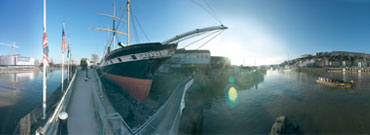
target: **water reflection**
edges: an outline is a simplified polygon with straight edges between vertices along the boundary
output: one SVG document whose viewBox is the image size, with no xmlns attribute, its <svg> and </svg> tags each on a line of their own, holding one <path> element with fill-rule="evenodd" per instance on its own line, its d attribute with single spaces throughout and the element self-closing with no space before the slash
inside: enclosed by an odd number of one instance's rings
<svg viewBox="0 0 370 135">
<path fill-rule="evenodd" d="M 326 72 L 320 73 L 267 71 L 263 81 L 259 85 L 258 92 L 252 89 L 246 90 L 240 90 L 238 104 L 231 108 L 225 100 L 221 99 L 208 100 L 210 105 L 203 111 L 204 117 L 201 133 L 210 134 L 228 133 L 259 134 L 264 134 L 269 133 L 273 122 L 275 118 L 281 115 L 285 116 L 295 124 L 299 125 L 299 130 L 291 131 L 287 133 L 303 133 L 316 134 L 321 133 L 332 134 L 347 133 L 366 134 L 370 133 L 366 128 L 370 126 L 370 110 L 365 108 L 370 108 L 370 88 L 370 75 L 365 73 L 328 73 Z M 347 80 L 355 80 L 356 87 L 349 89 L 344 89 L 337 87 L 331 87 L 315 83 L 315 81 L 319 76 L 323 76 L 333 78 Z"/>
<path fill-rule="evenodd" d="M 18 120 L 33 109 L 41 104 L 42 98 L 42 72 L 39 70 L 32 70 L 34 71 L 20 72 L 14 72 L 0 73 L 0 134 L 8 134 L 12 133 L 16 125 Z M 48 73 L 47 88 L 47 96 L 53 93 L 56 88 L 60 85 L 61 81 L 61 70 L 56 70 Z"/>
<path fill-rule="evenodd" d="M 30 72 L 26 73 L 6 73 L 0 74 L 0 80 L 4 82 L 13 83 L 17 83 L 21 81 L 25 81 L 32 80 L 35 78 L 35 72 Z"/>
<path fill-rule="evenodd" d="M 185 103 L 186 106 L 181 119 L 180 133 L 204 133 L 208 134 L 223 133 L 242 133 L 240 132 L 235 132 L 242 129 L 234 129 L 244 125 L 237 125 L 241 119 L 248 118 L 252 118 L 254 117 L 234 115 L 237 113 L 245 114 L 245 111 L 249 111 L 252 107 L 245 110 L 240 110 L 240 106 L 244 106 L 247 99 L 254 96 L 254 93 L 258 93 L 260 88 L 260 84 L 264 82 L 266 73 L 266 70 L 261 69 L 254 72 L 244 72 L 240 73 L 228 72 L 214 76 L 195 76 L 195 82 L 192 89 L 188 90 Z M 228 131 L 226 132 L 218 132 L 221 130 Z M 214 132 L 209 132 L 210 129 Z M 214 126 L 207 126 L 212 125 Z"/>
<path fill-rule="evenodd" d="M 11 106 L 17 103 L 17 101 L 19 98 L 20 94 L 17 92 L 19 89 L 18 83 L 22 83 L 21 82 L 34 80 L 35 76 L 35 72 L 28 72 L 24 73 L 4 73 L 0 74 L 0 107 L 9 106 Z"/>
</svg>

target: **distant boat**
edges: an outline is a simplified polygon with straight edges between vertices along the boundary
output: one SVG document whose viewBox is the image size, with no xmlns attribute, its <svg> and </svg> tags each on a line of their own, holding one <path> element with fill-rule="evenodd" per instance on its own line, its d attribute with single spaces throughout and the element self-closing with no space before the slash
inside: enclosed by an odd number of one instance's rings
<svg viewBox="0 0 370 135">
<path fill-rule="evenodd" d="M 348 82 L 340 80 L 336 80 L 322 77 L 319 77 L 316 81 L 317 83 L 324 84 L 330 86 L 346 87 L 353 87 L 354 85 L 354 81 L 352 80 Z"/>
</svg>

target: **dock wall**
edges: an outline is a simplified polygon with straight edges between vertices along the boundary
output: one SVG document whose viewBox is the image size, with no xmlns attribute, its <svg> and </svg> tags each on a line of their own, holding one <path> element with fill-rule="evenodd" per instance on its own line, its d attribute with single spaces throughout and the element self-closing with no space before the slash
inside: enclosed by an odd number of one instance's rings
<svg viewBox="0 0 370 135">
<path fill-rule="evenodd" d="M 71 91 L 70 93 L 69 89 L 74 86 L 74 79 L 77 73 L 77 71 L 75 71 L 73 76 L 70 77 L 71 81 L 70 82 L 66 81 L 69 79 L 64 79 L 64 89 L 62 92 L 61 85 L 53 92 L 53 94 L 48 97 L 47 98 L 46 114 L 46 118 L 44 121 L 42 118 L 42 111 L 43 109 L 41 104 L 29 113 L 24 116 L 24 117 L 20 119 L 13 133 L 14 134 L 20 134 L 25 135 L 36 134 L 36 131 L 41 132 L 44 134 L 57 134 L 58 131 L 57 126 L 58 128 L 58 123 L 57 114 L 62 111 L 65 111 L 68 104 L 69 99 Z"/>
</svg>

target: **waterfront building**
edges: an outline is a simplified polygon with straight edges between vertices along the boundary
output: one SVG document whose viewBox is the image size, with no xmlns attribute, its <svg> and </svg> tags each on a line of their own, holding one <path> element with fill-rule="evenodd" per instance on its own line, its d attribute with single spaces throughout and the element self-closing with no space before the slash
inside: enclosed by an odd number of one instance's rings
<svg viewBox="0 0 370 135">
<path fill-rule="evenodd" d="M 314 66 L 315 62 L 315 60 L 313 59 L 305 59 L 307 60 L 303 60 L 299 61 L 299 62 L 298 66 L 301 67 L 310 67 Z"/>
<path fill-rule="evenodd" d="M 332 52 L 321 52 L 309 54 L 307 54 L 300 56 L 296 59 L 291 60 L 287 62 L 282 63 L 281 66 L 290 65 L 288 66 L 307 67 L 350 67 L 365 68 L 370 66 L 370 54 L 351 52 L 338 51 L 334 51 Z"/>
<path fill-rule="evenodd" d="M 178 49 L 172 57 L 165 62 L 163 64 L 159 69 L 160 72 L 168 72 L 171 70 L 180 70 L 183 72 L 190 72 L 194 71 L 199 72 L 206 72 L 210 67 L 211 60 L 210 51 L 208 50 L 192 50 Z"/>
<path fill-rule="evenodd" d="M 30 57 L 26 57 L 19 55 L 3 55 L 5 56 L 0 56 L 0 66 L 34 66 L 35 64 L 35 59 Z"/>
<path fill-rule="evenodd" d="M 365 57 L 370 58 L 370 54 L 361 53 L 353 52 L 338 51 L 334 51 L 330 53 L 332 54 L 330 55 L 337 56 L 350 56 Z"/>
<path fill-rule="evenodd" d="M 231 66 L 231 62 L 229 58 L 220 56 L 212 56 L 211 59 L 211 67 L 212 69 L 223 68 L 227 68 Z"/>
</svg>

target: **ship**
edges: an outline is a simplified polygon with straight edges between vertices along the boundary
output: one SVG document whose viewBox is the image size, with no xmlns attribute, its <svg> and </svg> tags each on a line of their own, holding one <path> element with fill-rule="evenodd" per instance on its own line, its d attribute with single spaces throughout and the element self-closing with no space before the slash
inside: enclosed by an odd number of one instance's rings
<svg viewBox="0 0 370 135">
<path fill-rule="evenodd" d="M 103 76 L 122 89 L 135 99 L 139 101 L 145 100 L 149 94 L 152 86 L 153 74 L 157 71 L 159 67 L 163 62 L 171 57 L 175 52 L 180 41 L 190 38 L 196 35 L 203 34 L 209 32 L 219 32 L 228 28 L 224 26 L 214 26 L 195 30 L 191 31 L 178 35 L 163 42 L 158 42 L 144 43 L 134 44 L 130 45 L 130 31 L 129 33 L 130 25 L 130 0 L 127 0 L 126 6 L 127 20 L 123 20 L 115 16 L 115 1 L 113 5 L 114 11 L 114 15 L 100 14 L 106 16 L 113 18 L 113 29 L 97 28 L 92 28 L 92 30 L 99 30 L 104 31 L 113 32 L 113 49 L 111 52 L 111 47 L 108 42 L 106 48 L 105 55 L 101 63 L 99 68 Z M 119 32 L 115 26 L 116 20 L 122 21 L 127 23 L 127 33 Z M 116 50 L 115 39 L 116 34 L 120 34 L 127 37 L 127 41 L 126 45 L 120 41 L 117 45 L 121 47 Z"/>
<path fill-rule="evenodd" d="M 148 95 L 152 85 L 153 73 L 156 71 L 163 61 L 167 59 L 174 54 L 175 49 L 176 51 L 177 44 L 171 44 L 163 45 L 159 43 L 145 43 L 143 44 L 137 44 L 115 50 L 105 56 L 101 68 L 100 68 L 103 75 L 109 80 L 126 91 L 134 98 L 140 101 L 145 99 Z"/>
</svg>

